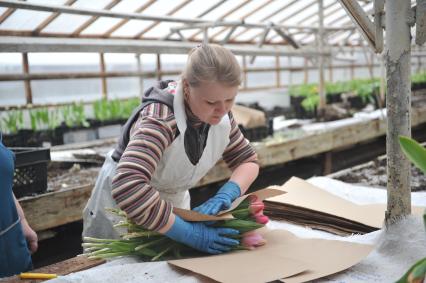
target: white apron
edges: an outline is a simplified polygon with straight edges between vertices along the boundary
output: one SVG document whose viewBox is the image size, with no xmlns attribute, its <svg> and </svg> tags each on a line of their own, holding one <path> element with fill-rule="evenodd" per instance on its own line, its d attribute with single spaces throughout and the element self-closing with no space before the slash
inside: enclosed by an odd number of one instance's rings
<svg viewBox="0 0 426 283">
<path fill-rule="evenodd" d="M 210 126 L 206 145 L 199 161 L 196 165 L 192 164 L 186 154 L 184 144 L 184 139 L 186 127 L 186 118 L 184 102 L 181 83 L 179 84 L 173 101 L 174 113 L 177 124 L 180 134 L 164 152 L 162 157 L 157 167 L 152 176 L 150 184 L 159 192 L 161 198 L 169 202 L 175 207 L 190 209 L 190 198 L 188 190 L 199 182 L 217 162 L 221 157 L 226 148 L 229 143 L 229 138 L 231 127 L 229 116 L 225 115 L 219 124 Z M 115 201 L 111 197 L 111 182 L 115 174 L 117 163 L 111 158 L 112 150 L 107 154 L 106 159 L 100 172 L 90 198 L 86 206 L 83 211 L 83 236 L 103 238 L 119 238 L 119 232 L 112 226 L 120 220 L 110 213 L 106 212 L 103 208 L 116 207 Z"/>
</svg>

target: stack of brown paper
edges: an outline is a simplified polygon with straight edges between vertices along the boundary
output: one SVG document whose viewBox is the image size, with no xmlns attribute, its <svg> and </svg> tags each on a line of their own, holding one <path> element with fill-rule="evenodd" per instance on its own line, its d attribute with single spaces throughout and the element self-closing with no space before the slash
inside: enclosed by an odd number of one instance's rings
<svg viewBox="0 0 426 283">
<path fill-rule="evenodd" d="M 263 236 L 267 241 L 266 245 L 250 251 L 241 251 L 228 254 L 198 258 L 168 261 L 172 265 L 192 271 L 220 282 L 244 283 L 267 282 L 280 279 L 285 282 L 297 283 L 315 279 L 336 273 L 355 265 L 369 254 L 374 246 L 341 241 L 317 239 L 302 239 L 284 230 L 264 230 Z"/>
<path fill-rule="evenodd" d="M 355 233 L 363 234 L 377 230 L 381 228 L 384 221 L 386 206 L 385 204 L 378 204 L 360 205 L 341 198 L 315 186 L 299 178 L 293 177 L 280 188 L 287 193 L 269 198 L 265 200 L 265 214 L 274 219 L 284 220 L 341 235 L 345 235 Z M 412 207 L 413 214 L 421 214 L 424 208 L 418 207 Z"/>
<path fill-rule="evenodd" d="M 169 261 L 172 265 L 192 271 L 220 282 L 246 283 L 265 282 L 276 280 L 281 280 L 285 282 L 304 282 L 336 273 L 351 267 L 367 256 L 374 246 L 341 241 L 318 239 L 302 239 L 284 230 L 269 230 L 264 228 L 259 231 L 267 242 L 264 246 L 248 251 L 238 251 L 221 255 Z M 268 199 L 273 204 L 279 203 L 281 197 L 293 195 L 288 187 L 297 187 L 304 186 L 309 188 L 309 184 L 299 179 L 292 179 L 292 182 L 282 187 L 275 186 L 254 193 L 261 199 Z M 176 210 L 177 213 L 189 221 L 198 221 L 227 219 L 231 216 L 225 211 L 218 216 L 205 216 L 192 211 Z M 232 206 L 231 210 L 239 204 L 246 196 L 236 199 Z M 323 202 L 323 198 L 311 195 L 313 199 L 312 204 L 316 201 Z M 335 206 L 336 201 L 329 198 L 325 204 Z M 319 191 L 318 187 L 313 189 Z"/>
</svg>

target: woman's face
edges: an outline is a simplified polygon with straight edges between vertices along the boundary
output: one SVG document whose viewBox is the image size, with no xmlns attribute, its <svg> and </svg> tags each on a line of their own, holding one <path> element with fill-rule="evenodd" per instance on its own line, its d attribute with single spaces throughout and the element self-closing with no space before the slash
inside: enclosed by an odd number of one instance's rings
<svg viewBox="0 0 426 283">
<path fill-rule="evenodd" d="M 183 90 L 185 98 L 193 114 L 194 114 L 203 122 L 212 125 L 216 125 L 221 121 L 222 117 L 228 113 L 232 107 L 238 90 L 238 86 L 227 86 L 217 82 L 209 82 L 203 83 L 196 87 L 191 87 L 184 79 L 183 86 Z"/>
</svg>

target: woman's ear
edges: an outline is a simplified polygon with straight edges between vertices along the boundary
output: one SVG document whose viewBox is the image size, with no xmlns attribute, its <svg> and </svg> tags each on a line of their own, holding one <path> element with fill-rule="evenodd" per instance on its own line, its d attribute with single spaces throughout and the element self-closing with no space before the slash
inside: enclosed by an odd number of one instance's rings
<svg viewBox="0 0 426 283">
<path fill-rule="evenodd" d="M 183 84 L 182 82 L 182 88 L 184 89 L 182 89 L 184 97 L 188 102 L 189 96 L 189 84 L 186 79 L 184 79 L 182 80 Z"/>
</svg>

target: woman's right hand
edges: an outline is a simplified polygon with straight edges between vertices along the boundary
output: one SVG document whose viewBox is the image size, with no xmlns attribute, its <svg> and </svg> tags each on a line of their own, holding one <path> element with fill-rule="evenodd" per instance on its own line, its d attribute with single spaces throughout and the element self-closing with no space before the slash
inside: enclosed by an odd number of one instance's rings
<svg viewBox="0 0 426 283">
<path fill-rule="evenodd" d="M 235 235 L 239 234 L 239 231 L 231 228 L 219 228 L 207 226 L 202 222 L 187 222 L 175 214 L 175 220 L 172 226 L 165 234 L 165 235 L 174 240 L 206 253 L 214 254 L 218 254 L 229 251 L 234 246 L 239 244 L 238 240 L 227 237 L 229 235 Z"/>
</svg>

